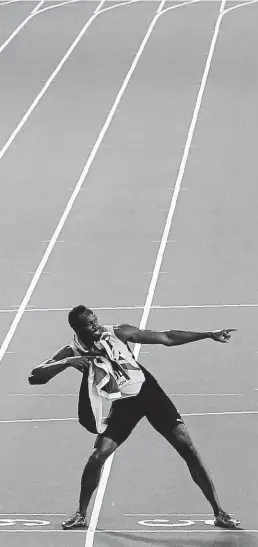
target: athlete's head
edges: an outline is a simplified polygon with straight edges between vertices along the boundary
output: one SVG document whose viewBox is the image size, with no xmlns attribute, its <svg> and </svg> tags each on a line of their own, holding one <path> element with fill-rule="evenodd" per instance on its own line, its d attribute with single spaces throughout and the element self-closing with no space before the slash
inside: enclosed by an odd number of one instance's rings
<svg viewBox="0 0 258 547">
<path fill-rule="evenodd" d="M 83 342 L 87 343 L 91 341 L 98 340 L 101 334 L 101 329 L 96 316 L 92 310 L 87 308 L 83 305 L 79 305 L 71 310 L 68 315 L 68 321 L 71 327 L 80 338 Z"/>
</svg>

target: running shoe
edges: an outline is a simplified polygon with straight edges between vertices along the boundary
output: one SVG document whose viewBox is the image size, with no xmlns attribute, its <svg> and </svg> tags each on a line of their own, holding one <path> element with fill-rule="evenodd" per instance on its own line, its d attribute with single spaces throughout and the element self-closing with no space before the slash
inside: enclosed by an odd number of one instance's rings
<svg viewBox="0 0 258 547">
<path fill-rule="evenodd" d="M 218 527 L 229 529 L 236 529 L 240 525 L 240 521 L 237 520 L 232 518 L 229 514 L 223 511 L 220 511 L 218 515 L 216 517 L 214 521 L 214 525 Z"/>
<path fill-rule="evenodd" d="M 62 522 L 62 526 L 64 530 L 74 529 L 78 529 L 87 528 L 88 525 L 87 524 L 86 518 L 77 511 L 76 513 L 66 520 L 67 521 Z"/>
</svg>

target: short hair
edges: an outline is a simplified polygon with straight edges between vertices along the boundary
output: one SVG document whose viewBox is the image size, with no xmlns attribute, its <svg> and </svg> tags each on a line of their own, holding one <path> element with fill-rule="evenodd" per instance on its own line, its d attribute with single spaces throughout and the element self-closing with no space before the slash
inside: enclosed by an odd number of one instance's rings
<svg viewBox="0 0 258 547">
<path fill-rule="evenodd" d="M 78 322 L 79 315 L 86 312 L 87 315 L 92 315 L 93 313 L 93 311 L 83 305 L 80 305 L 75 307 L 69 312 L 68 317 L 68 321 L 71 327 L 74 331 L 76 331 L 79 325 L 79 320 Z"/>
</svg>

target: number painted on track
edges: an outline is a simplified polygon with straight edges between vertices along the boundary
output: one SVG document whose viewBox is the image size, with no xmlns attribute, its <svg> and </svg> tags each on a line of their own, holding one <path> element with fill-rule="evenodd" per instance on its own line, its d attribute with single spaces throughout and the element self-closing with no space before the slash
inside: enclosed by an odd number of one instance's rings
<svg viewBox="0 0 258 547">
<path fill-rule="evenodd" d="M 150 520 L 146 520 L 138 521 L 138 524 L 140 524 L 144 526 L 148 526 L 157 527 L 155 526 L 162 527 L 179 527 L 190 526 L 195 524 L 195 521 L 191 520 L 181 520 L 181 518 L 179 523 L 169 523 L 169 519 L 148 519 Z"/>
<path fill-rule="evenodd" d="M 149 519 L 145 520 L 137 521 L 139 522 L 137 523 L 143 526 L 154 527 L 181 527 L 194 526 L 195 524 L 200 522 L 210 526 L 210 525 L 214 526 L 214 520 L 198 519 L 193 520 L 187 519 L 179 519 L 179 522 L 174 523 L 170 523 L 168 519 Z"/>
<path fill-rule="evenodd" d="M 15 526 L 20 523 L 24 526 L 32 527 L 35 526 L 45 526 L 50 524 L 50 522 L 45 520 L 25 519 L 7 519 L 9 518 L 3 519 L 1 517 L 0 522 L 0 526 L 4 527 L 7 526 Z"/>
</svg>

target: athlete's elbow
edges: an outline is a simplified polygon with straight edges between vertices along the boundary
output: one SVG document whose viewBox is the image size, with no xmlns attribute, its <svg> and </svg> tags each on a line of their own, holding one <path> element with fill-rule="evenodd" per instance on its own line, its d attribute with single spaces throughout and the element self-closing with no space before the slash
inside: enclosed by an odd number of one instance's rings
<svg viewBox="0 0 258 547">
<path fill-rule="evenodd" d="M 162 344 L 167 347 L 171 347 L 171 346 L 175 345 L 175 344 L 174 340 L 165 333 L 164 332 L 164 336 L 163 339 Z"/>
</svg>

